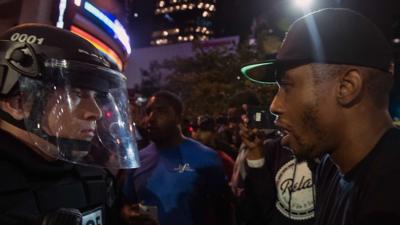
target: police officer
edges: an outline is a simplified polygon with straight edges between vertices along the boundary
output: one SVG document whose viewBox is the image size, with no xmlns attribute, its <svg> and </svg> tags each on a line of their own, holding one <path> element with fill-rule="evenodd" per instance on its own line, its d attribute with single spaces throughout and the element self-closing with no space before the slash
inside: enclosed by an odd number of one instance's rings
<svg viewBox="0 0 400 225">
<path fill-rule="evenodd" d="M 36 24 L 26 24 L 11 28 L 0 37 L 0 224 L 39 224 L 44 225 L 63 224 L 104 225 L 117 224 L 117 214 L 115 206 L 115 190 L 112 176 L 107 170 L 99 167 L 118 168 L 138 168 L 137 148 L 130 128 L 126 85 L 126 77 L 112 68 L 95 47 L 85 40 L 72 33 L 54 27 Z"/>
</svg>

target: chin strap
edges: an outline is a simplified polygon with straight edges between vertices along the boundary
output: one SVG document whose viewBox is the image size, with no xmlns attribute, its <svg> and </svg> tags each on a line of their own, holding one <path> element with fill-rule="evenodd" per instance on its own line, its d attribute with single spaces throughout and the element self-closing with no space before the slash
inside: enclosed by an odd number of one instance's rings
<svg viewBox="0 0 400 225">
<path fill-rule="evenodd" d="M 57 146 L 58 146 L 60 156 L 66 159 L 74 160 L 74 159 L 78 157 L 79 159 L 79 153 L 77 157 L 72 154 L 73 151 L 80 152 L 89 152 L 92 146 L 92 142 L 88 141 L 79 140 L 64 138 L 52 136 L 48 136 L 48 138 L 49 142 Z"/>
<path fill-rule="evenodd" d="M 41 137 L 48 140 L 51 143 L 55 145 L 59 148 L 61 156 L 62 156 L 68 159 L 73 159 L 73 157 L 71 153 L 72 150 L 80 152 L 88 152 L 91 148 L 92 143 L 89 141 L 76 140 L 72 139 L 57 137 L 47 135 L 41 128 L 40 137 Z M 0 118 L 5 121 L 17 127 L 26 131 L 30 132 L 32 131 L 27 130 L 24 120 L 17 120 L 11 116 L 11 115 L 4 111 L 0 109 Z"/>
<path fill-rule="evenodd" d="M 21 129 L 26 130 L 27 130 L 25 125 L 24 120 L 17 120 L 11 116 L 11 115 L 4 111 L 0 109 L 0 118 L 5 121 Z"/>
</svg>

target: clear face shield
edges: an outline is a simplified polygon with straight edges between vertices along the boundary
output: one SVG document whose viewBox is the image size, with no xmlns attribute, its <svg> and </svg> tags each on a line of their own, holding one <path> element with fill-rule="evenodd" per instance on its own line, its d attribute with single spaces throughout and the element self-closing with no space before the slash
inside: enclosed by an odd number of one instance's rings
<svg viewBox="0 0 400 225">
<path fill-rule="evenodd" d="M 30 135 L 31 142 L 44 154 L 51 157 L 74 163 L 112 168 L 135 168 L 139 166 L 137 143 L 134 137 L 135 130 L 132 126 L 130 115 L 125 76 L 116 71 L 107 68 L 81 62 L 50 59 L 45 62 L 43 72 L 38 79 L 21 76 L 19 82 L 25 116 L 25 126 Z"/>
</svg>

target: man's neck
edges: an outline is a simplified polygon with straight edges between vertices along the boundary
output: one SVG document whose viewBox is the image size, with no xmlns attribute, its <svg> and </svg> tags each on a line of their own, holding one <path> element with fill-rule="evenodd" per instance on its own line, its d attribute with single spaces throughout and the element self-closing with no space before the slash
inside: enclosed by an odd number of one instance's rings
<svg viewBox="0 0 400 225">
<path fill-rule="evenodd" d="M 180 134 L 175 135 L 167 140 L 158 142 L 155 142 L 155 146 L 156 145 L 158 149 L 163 149 L 176 147 L 180 145 L 184 138 L 182 133 L 178 133 Z"/>
<path fill-rule="evenodd" d="M 331 154 L 333 160 L 343 174 L 347 173 L 363 160 L 374 148 L 379 141 L 382 137 L 389 129 L 393 127 L 392 121 L 389 115 L 384 115 L 384 119 L 376 120 L 380 117 L 375 117 L 375 122 L 372 117 L 371 120 L 363 120 L 366 122 L 353 123 L 349 124 L 343 129 L 342 138 L 343 141 L 340 144 Z"/>
</svg>

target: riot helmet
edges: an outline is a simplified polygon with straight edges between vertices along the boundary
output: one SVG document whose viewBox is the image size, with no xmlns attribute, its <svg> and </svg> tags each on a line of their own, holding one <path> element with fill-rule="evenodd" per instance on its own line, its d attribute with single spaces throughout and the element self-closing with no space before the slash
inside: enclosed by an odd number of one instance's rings
<svg viewBox="0 0 400 225">
<path fill-rule="evenodd" d="M 21 100 L 21 108 L 24 116 L 15 119 L 1 109 L 0 118 L 27 132 L 34 147 L 44 154 L 51 157 L 74 163 L 114 168 L 138 168 L 138 154 L 137 145 L 133 134 L 134 130 L 130 121 L 129 104 L 127 95 L 126 78 L 122 73 L 113 69 L 111 65 L 94 46 L 82 38 L 66 30 L 41 24 L 23 24 L 10 29 L 0 36 L 0 94 L 2 98 L 6 98 L 18 95 Z"/>
</svg>

